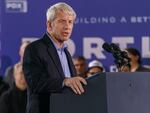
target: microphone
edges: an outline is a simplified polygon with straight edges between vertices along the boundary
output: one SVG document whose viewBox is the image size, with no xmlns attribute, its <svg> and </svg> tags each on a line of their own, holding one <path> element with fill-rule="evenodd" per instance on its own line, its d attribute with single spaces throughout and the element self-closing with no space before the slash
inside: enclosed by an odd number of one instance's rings
<svg viewBox="0 0 150 113">
<path fill-rule="evenodd" d="M 108 52 L 111 52 L 111 46 L 107 43 L 105 42 L 102 46 L 102 48 Z"/>
<path fill-rule="evenodd" d="M 120 54 L 117 52 L 121 52 L 120 48 L 115 44 L 114 43 L 108 44 L 109 43 L 104 43 L 102 46 L 102 48 L 108 52 L 112 53 L 114 56 L 116 53 Z"/>
<path fill-rule="evenodd" d="M 111 43 L 110 45 L 114 51 L 121 51 L 119 47 L 120 46 L 115 45 L 117 44 Z"/>
<path fill-rule="evenodd" d="M 118 47 L 120 46 L 117 46 L 117 45 L 113 43 L 109 44 L 108 43 L 104 43 L 102 46 L 102 48 L 108 52 L 112 53 L 112 54 L 115 59 L 115 61 L 114 61 L 118 67 L 120 67 L 124 65 L 126 65 L 130 66 L 130 59 L 127 54 L 128 53 L 124 51 L 120 51 L 122 50 Z"/>
</svg>

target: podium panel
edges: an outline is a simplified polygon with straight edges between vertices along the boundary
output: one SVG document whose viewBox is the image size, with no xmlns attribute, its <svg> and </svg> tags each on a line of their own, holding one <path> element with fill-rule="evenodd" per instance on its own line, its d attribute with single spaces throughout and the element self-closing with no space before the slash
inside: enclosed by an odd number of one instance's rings
<svg viewBox="0 0 150 113">
<path fill-rule="evenodd" d="M 108 73 L 106 77 L 107 79 L 107 89 L 108 113 L 150 113 L 150 106 L 149 108 L 150 102 L 150 73 L 148 72 L 138 72 L 134 73 Z"/>
<path fill-rule="evenodd" d="M 61 94 L 53 94 L 51 95 L 50 104 L 51 105 L 50 109 L 50 113 L 101 113 L 106 113 L 107 111 L 107 103 L 106 86 L 103 85 L 106 84 L 106 74 L 104 73 L 100 75 L 102 76 L 96 75 L 96 76 L 91 78 L 87 80 L 88 84 L 87 86 L 84 86 L 85 90 L 85 93 L 82 95 L 77 95 L 75 94 L 70 90 L 68 88 L 64 90 L 65 91 Z M 98 86 L 100 87 L 97 87 Z"/>
<path fill-rule="evenodd" d="M 149 108 L 150 102 L 150 73 L 146 72 L 138 72 L 134 73 L 104 73 L 98 74 L 88 79 L 87 78 L 88 85 L 84 86 L 85 90 L 85 93 L 81 95 L 77 95 L 75 94 L 69 89 L 68 88 L 64 89 L 63 93 L 59 94 L 52 94 L 50 100 L 50 113 L 150 113 L 150 106 Z"/>
</svg>

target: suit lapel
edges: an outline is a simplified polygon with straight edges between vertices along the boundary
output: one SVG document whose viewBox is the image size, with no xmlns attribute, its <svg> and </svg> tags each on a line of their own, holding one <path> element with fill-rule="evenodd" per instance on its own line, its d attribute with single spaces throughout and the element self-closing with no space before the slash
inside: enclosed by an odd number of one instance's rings
<svg viewBox="0 0 150 113">
<path fill-rule="evenodd" d="M 44 36 L 44 41 L 47 43 L 48 47 L 48 51 L 47 49 L 48 53 L 52 59 L 61 76 L 64 77 L 64 73 L 62 68 L 61 63 L 59 59 L 59 57 L 56 49 L 52 42 L 47 35 L 46 33 Z"/>
</svg>

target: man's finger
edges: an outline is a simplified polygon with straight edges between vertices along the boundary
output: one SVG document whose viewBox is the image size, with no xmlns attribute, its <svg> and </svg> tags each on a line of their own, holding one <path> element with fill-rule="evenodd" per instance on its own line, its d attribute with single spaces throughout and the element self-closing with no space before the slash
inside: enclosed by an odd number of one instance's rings
<svg viewBox="0 0 150 113">
<path fill-rule="evenodd" d="M 78 94 L 76 90 L 73 86 L 74 85 L 70 85 L 71 90 L 72 89 L 75 94 Z"/>
<path fill-rule="evenodd" d="M 76 84 L 77 86 L 79 91 L 82 93 L 84 93 L 84 90 L 82 85 L 80 81 L 78 80 L 77 79 Z"/>
<path fill-rule="evenodd" d="M 85 79 L 81 77 L 78 77 L 79 80 L 85 85 L 87 85 L 87 83 Z"/>
</svg>

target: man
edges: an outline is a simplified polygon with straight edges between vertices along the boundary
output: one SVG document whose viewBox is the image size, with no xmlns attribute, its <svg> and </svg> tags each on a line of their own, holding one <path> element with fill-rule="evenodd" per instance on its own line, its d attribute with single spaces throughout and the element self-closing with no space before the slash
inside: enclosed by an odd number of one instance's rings
<svg viewBox="0 0 150 113">
<path fill-rule="evenodd" d="M 133 72 L 150 72 L 150 69 L 143 67 L 141 61 L 141 55 L 139 51 L 137 49 L 133 48 L 127 48 L 126 50 L 130 59 L 131 59 L 131 63 L 129 64 L 131 64 L 130 71 Z"/>
<path fill-rule="evenodd" d="M 77 56 L 73 58 L 73 62 L 75 66 L 75 68 L 77 72 L 78 75 L 84 78 L 86 77 L 87 72 L 86 68 L 87 70 L 86 59 L 82 56 Z"/>
<path fill-rule="evenodd" d="M 49 113 L 49 102 L 50 94 L 53 93 L 57 92 L 61 92 L 64 86 L 71 88 L 74 93 L 78 94 L 82 94 L 84 91 L 82 84 L 86 85 L 87 84 L 85 80 L 81 77 L 76 77 L 76 72 L 70 55 L 68 51 L 64 42 L 65 41 L 69 39 L 71 34 L 76 15 L 74 11 L 70 6 L 65 3 L 57 3 L 49 8 L 47 11 L 47 32 L 43 37 L 43 38 L 28 45 L 25 51 L 24 59 L 23 64 L 23 68 L 27 82 L 28 86 L 28 96 L 27 113 Z"/>
<path fill-rule="evenodd" d="M 94 61 L 89 62 L 88 67 L 88 72 L 87 77 L 89 77 L 97 73 L 104 72 L 105 72 L 105 70 L 102 63 L 97 60 L 92 60 Z"/>
<path fill-rule="evenodd" d="M 27 92 L 26 90 L 27 86 L 22 69 L 22 64 L 20 63 L 16 64 L 15 63 L 14 70 L 14 83 L 13 85 L 9 90 L 2 94 L 1 98 L 0 99 L 0 113 L 25 113 L 27 100 Z"/>
</svg>

